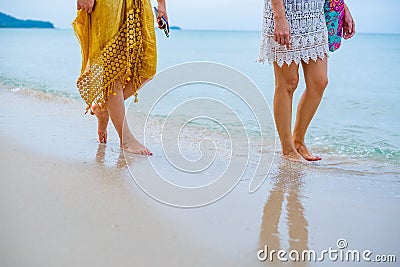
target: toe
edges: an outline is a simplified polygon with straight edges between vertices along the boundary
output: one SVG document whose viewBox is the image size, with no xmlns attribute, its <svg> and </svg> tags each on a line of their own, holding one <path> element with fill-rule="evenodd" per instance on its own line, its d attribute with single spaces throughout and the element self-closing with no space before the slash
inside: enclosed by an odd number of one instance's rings
<svg viewBox="0 0 400 267">
<path fill-rule="evenodd" d="M 305 158 L 309 161 L 319 161 L 322 159 L 319 157 L 310 156 L 310 157 Z"/>
<path fill-rule="evenodd" d="M 310 156 L 312 159 L 312 161 L 319 161 L 322 159 L 320 157 L 314 156 L 311 154 Z"/>
<path fill-rule="evenodd" d="M 298 152 L 305 160 L 310 161 L 318 161 L 322 159 L 320 157 L 316 157 L 312 155 L 312 154 L 304 144 L 297 146 L 297 150 Z"/>
</svg>

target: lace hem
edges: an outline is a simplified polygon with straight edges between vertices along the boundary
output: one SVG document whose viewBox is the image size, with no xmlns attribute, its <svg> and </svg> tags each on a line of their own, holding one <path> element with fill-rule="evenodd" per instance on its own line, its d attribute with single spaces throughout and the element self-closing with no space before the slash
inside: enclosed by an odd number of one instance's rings
<svg viewBox="0 0 400 267">
<path fill-rule="evenodd" d="M 256 61 L 264 63 L 267 59 L 270 64 L 277 63 L 279 67 L 282 67 L 285 62 L 288 66 L 294 61 L 297 65 L 302 61 L 308 64 L 310 59 L 316 62 L 318 58 L 324 59 L 329 54 L 328 37 L 326 31 L 317 31 L 317 32 L 301 35 L 296 35 L 291 37 L 291 45 L 289 50 L 285 46 L 279 45 L 274 39 L 274 35 L 263 34 L 259 57 Z"/>
</svg>

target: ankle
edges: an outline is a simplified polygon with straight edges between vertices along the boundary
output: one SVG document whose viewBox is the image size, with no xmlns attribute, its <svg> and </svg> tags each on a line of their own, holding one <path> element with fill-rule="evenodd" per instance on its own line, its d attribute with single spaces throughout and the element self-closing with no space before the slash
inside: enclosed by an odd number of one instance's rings
<svg viewBox="0 0 400 267">
<path fill-rule="evenodd" d="M 120 145 L 123 149 L 124 148 L 128 146 L 130 142 L 130 138 L 124 138 L 120 140 Z"/>
<path fill-rule="evenodd" d="M 305 138 L 295 137 L 294 135 L 293 139 L 293 143 L 296 145 L 303 145 L 305 144 L 304 139 Z"/>
<path fill-rule="evenodd" d="M 282 154 L 285 155 L 291 155 L 298 152 L 297 151 L 294 147 L 290 147 L 288 148 L 282 148 Z"/>
<path fill-rule="evenodd" d="M 126 134 L 128 135 L 124 135 L 123 138 L 120 139 L 120 142 L 121 146 L 127 146 L 131 143 L 135 141 L 137 141 L 135 137 L 131 134 Z"/>
</svg>

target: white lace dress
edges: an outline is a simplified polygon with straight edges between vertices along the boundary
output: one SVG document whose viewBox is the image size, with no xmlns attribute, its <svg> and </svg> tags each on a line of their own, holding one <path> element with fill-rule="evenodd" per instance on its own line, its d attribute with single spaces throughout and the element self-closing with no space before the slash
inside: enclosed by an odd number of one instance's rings
<svg viewBox="0 0 400 267">
<path fill-rule="evenodd" d="M 287 19 L 290 27 L 291 37 L 291 45 L 288 50 L 285 45 L 279 45 L 274 39 L 274 25 L 273 12 L 271 4 L 271 0 L 265 0 L 263 23 L 262 38 L 259 61 L 264 63 L 266 59 L 271 64 L 275 61 L 281 68 L 284 63 L 289 65 L 294 61 L 297 65 L 302 61 L 308 63 L 310 59 L 315 61 L 319 58 L 323 59 L 329 53 L 328 40 L 328 34 L 324 14 L 324 6 L 325 0 L 283 0 Z"/>
</svg>

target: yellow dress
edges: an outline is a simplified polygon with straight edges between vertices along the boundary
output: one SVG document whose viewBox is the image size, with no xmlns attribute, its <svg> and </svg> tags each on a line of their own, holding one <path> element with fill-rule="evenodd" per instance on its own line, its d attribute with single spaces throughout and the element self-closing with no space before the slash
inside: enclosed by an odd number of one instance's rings
<svg viewBox="0 0 400 267">
<path fill-rule="evenodd" d="M 81 96 L 88 106 L 87 111 L 93 104 L 104 105 L 109 95 L 114 93 L 114 85 L 118 80 L 124 86 L 128 83 L 132 83 L 133 93 L 137 102 L 137 91 L 142 84 L 142 79 L 151 78 L 155 75 L 157 62 L 156 41 L 152 8 L 149 0 L 96 0 L 92 14 L 80 10 L 72 25 L 76 35 L 81 45 L 82 55 L 82 65 L 81 74 L 76 83 Z"/>
</svg>

